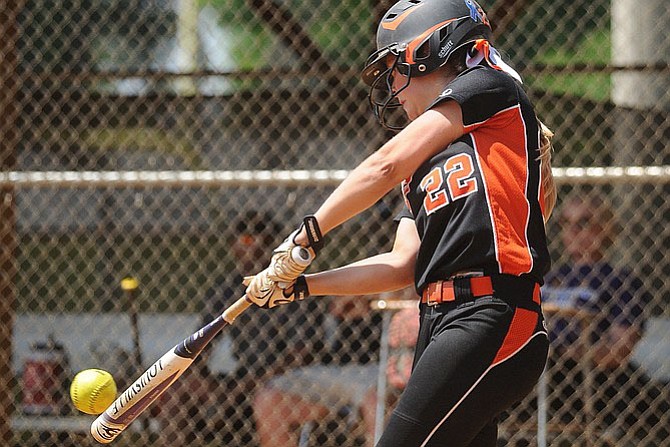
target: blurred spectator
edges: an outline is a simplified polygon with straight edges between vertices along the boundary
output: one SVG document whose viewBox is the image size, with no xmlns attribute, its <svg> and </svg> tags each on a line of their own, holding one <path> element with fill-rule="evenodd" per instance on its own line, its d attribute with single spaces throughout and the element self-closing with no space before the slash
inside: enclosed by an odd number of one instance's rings
<svg viewBox="0 0 670 447">
<path fill-rule="evenodd" d="M 301 305 L 296 303 L 268 312 L 257 312 L 252 308 L 238 317 L 234 324 L 225 329 L 225 335 L 231 338 L 231 353 L 236 362 L 236 369 L 230 373 L 219 375 L 212 372 L 207 365 L 208 358 L 217 340 L 204 351 L 194 365 L 178 380 L 159 405 L 162 418 L 161 436 L 165 446 L 190 446 L 195 439 L 227 446 L 251 447 L 257 444 L 251 403 L 256 387 L 272 376 L 292 367 L 312 362 L 323 344 L 314 334 L 323 317 L 316 310 L 315 303 Z M 244 293 L 243 277 L 259 270 L 270 260 L 266 258 L 267 248 L 279 245 L 278 235 L 285 233 L 271 216 L 252 211 L 233 224 L 234 234 L 230 242 L 230 249 L 233 260 L 233 268 L 221 273 L 214 287 L 205 294 L 202 324 L 211 321 Z"/>
<path fill-rule="evenodd" d="M 547 314 L 553 351 L 549 358 L 548 373 L 551 416 L 570 423 L 585 414 L 584 373 L 589 370 L 593 378 L 592 403 L 595 422 L 603 432 L 601 440 L 619 445 L 626 436 L 636 446 L 634 439 L 644 437 L 651 425 L 659 423 L 653 407 L 661 402 L 661 391 L 628 360 L 643 331 L 645 312 L 651 301 L 650 294 L 644 290 L 644 283 L 627 268 L 616 266 L 609 260 L 611 246 L 617 233 L 617 224 L 610 206 L 603 197 L 591 193 L 584 197 L 571 196 L 564 201 L 560 217 L 561 237 L 565 252 L 564 261 L 555 266 L 547 276 L 543 292 L 543 300 Z"/>
<path fill-rule="evenodd" d="M 381 333 L 379 329 L 380 315 L 370 311 L 369 297 L 336 297 L 331 300 L 330 312 L 337 324 L 335 335 L 321 364 L 296 369 L 269 381 L 256 395 L 254 407 L 262 447 L 286 447 L 314 445 L 311 441 L 322 445 L 325 439 L 319 439 L 309 432 L 326 430 L 323 434 L 340 445 L 373 445 L 376 409 L 376 388 L 379 366 L 377 355 Z M 386 408 L 391 408 L 409 378 L 418 331 L 418 302 L 417 307 L 397 312 L 392 319 L 389 336 L 390 355 L 386 373 L 389 402 Z"/>
</svg>

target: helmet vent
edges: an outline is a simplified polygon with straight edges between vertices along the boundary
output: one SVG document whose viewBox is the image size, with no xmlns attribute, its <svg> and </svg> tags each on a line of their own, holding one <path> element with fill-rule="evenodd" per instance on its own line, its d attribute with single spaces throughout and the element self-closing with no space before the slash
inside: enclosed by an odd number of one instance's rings
<svg viewBox="0 0 670 447">
<path fill-rule="evenodd" d="M 392 20 L 402 14 L 409 9 L 413 8 L 420 3 L 421 3 L 425 0 L 410 0 L 404 5 L 398 5 L 399 8 L 402 8 L 402 11 L 395 12 L 391 12 L 389 11 L 388 15 L 383 19 L 386 20 Z"/>
<path fill-rule="evenodd" d="M 450 30 L 449 27 L 444 27 L 439 30 L 439 41 L 442 42 L 448 35 Z"/>
<path fill-rule="evenodd" d="M 430 54 L 431 50 L 430 45 L 430 41 L 425 41 L 416 51 L 416 59 L 419 60 L 427 58 Z"/>
<path fill-rule="evenodd" d="M 413 8 L 416 5 L 421 3 L 425 0 L 410 0 L 404 5 L 398 5 L 399 8 L 402 8 L 402 11 L 398 13 L 394 12 L 389 12 L 389 13 L 385 18 L 385 20 L 390 20 L 394 18 L 403 13 L 409 9 Z"/>
</svg>

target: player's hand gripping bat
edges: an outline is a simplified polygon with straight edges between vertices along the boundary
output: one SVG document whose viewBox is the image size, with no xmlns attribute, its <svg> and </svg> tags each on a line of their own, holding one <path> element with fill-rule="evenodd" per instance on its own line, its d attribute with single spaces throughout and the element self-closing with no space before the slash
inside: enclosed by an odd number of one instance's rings
<svg viewBox="0 0 670 447">
<path fill-rule="evenodd" d="M 124 391 L 119 396 L 91 425 L 91 433 L 94 439 L 100 443 L 106 444 L 111 442 L 125 429 L 180 376 L 190 366 L 200 353 L 223 328 L 234 321 L 237 317 L 251 305 L 246 296 L 241 298 L 228 308 L 218 317 L 167 352 L 144 372 L 138 379 Z M 296 262 L 310 264 L 313 256 L 308 250 L 302 247 L 295 247 L 290 254 Z"/>
</svg>

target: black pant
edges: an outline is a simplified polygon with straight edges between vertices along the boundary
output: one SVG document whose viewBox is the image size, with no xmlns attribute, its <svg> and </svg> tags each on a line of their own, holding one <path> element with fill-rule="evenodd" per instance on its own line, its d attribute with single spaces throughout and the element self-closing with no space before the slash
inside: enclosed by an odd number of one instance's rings
<svg viewBox="0 0 670 447">
<path fill-rule="evenodd" d="M 523 308 L 508 304 L 514 301 L 503 296 L 495 296 L 457 303 L 447 303 L 432 307 L 421 305 L 421 324 L 413 373 L 377 447 L 448 446 L 496 446 L 497 418 L 500 413 L 530 393 L 542 372 L 546 362 L 548 343 L 539 306 Z M 532 304 L 532 297 L 528 296 L 527 302 Z"/>
</svg>

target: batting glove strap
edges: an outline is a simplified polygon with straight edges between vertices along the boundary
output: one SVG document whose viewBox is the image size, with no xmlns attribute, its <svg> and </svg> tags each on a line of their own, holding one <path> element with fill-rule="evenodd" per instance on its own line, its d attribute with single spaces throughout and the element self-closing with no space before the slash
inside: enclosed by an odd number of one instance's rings
<svg viewBox="0 0 670 447">
<path fill-rule="evenodd" d="M 323 248 L 324 242 L 322 234 L 317 220 L 314 215 L 308 215 L 303 218 L 301 226 L 296 234 L 300 232 L 303 227 L 305 228 L 307 237 L 309 241 L 309 244 L 307 248 L 311 248 L 315 255 Z M 295 233 L 293 237 L 295 238 Z"/>
<path fill-rule="evenodd" d="M 305 275 L 300 275 L 296 280 L 293 286 L 293 293 L 296 300 L 302 300 L 310 296 L 310 294 L 306 280 Z"/>
</svg>

